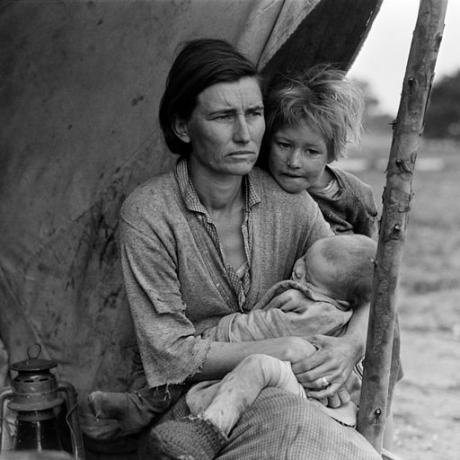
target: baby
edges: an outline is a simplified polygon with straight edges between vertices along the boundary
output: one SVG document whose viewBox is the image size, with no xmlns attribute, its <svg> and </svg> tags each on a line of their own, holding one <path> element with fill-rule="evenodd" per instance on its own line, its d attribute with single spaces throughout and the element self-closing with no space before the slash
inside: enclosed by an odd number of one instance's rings
<svg viewBox="0 0 460 460">
<path fill-rule="evenodd" d="M 292 279 L 279 282 L 270 288 L 252 310 L 247 313 L 234 313 L 221 318 L 217 325 L 204 331 L 202 335 L 215 341 L 236 342 L 256 340 L 287 336 L 295 336 L 306 337 L 318 334 L 339 336 L 342 332 L 351 316 L 354 308 L 369 302 L 373 272 L 373 260 L 376 250 L 376 244 L 371 238 L 361 235 L 348 234 L 318 240 L 312 245 L 304 256 L 297 260 L 293 268 Z M 297 290 L 303 294 L 303 301 L 299 304 L 296 300 L 282 295 L 293 289 Z"/>
</svg>

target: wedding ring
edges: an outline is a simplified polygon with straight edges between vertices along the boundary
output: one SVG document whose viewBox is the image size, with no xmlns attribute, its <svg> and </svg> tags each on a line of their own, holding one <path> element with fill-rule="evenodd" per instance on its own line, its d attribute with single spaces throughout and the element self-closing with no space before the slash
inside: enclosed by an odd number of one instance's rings
<svg viewBox="0 0 460 460">
<path fill-rule="evenodd" d="M 322 384 L 323 388 L 327 388 L 330 384 L 326 377 L 322 377 L 320 380 Z"/>
</svg>

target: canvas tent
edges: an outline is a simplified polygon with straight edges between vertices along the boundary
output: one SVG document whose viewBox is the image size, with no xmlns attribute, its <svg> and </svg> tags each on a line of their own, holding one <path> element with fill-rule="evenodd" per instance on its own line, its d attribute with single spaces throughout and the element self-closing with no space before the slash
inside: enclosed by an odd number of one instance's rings
<svg viewBox="0 0 460 460">
<path fill-rule="evenodd" d="M 175 159 L 166 149 L 158 126 L 157 111 L 166 75 L 180 43 L 203 36 L 225 38 L 256 62 L 268 76 L 292 68 L 305 68 L 320 62 L 332 62 L 345 69 L 350 67 L 383 0 L 216 0 L 84 1 L 6 0 L 0 6 L 1 127 L 0 185 L 0 338 L 4 345 L 0 350 L 0 386 L 5 375 L 6 363 L 25 359 L 28 346 L 38 342 L 42 348 L 42 357 L 58 361 L 58 377 L 72 382 L 81 394 L 96 388 L 125 389 L 135 340 L 124 295 L 117 251 L 117 224 L 120 205 L 131 190 L 150 176 L 171 167 Z"/>
</svg>

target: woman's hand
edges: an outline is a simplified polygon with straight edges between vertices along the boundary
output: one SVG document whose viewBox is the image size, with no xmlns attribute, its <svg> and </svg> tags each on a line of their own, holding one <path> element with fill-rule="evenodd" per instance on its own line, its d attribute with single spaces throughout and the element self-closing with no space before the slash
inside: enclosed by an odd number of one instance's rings
<svg viewBox="0 0 460 460">
<path fill-rule="evenodd" d="M 360 348 L 352 339 L 345 337 L 333 337 L 319 335 L 309 338 L 309 342 L 318 349 L 311 355 L 292 363 L 292 369 L 298 380 L 307 391 L 308 396 L 318 399 L 331 397 L 338 392 L 347 380 L 353 368 L 360 358 Z M 335 400 L 334 405 L 338 404 Z M 346 394 L 342 395 L 346 398 Z"/>
<path fill-rule="evenodd" d="M 293 336 L 291 337 L 286 337 L 278 339 L 284 344 L 285 351 L 284 356 L 281 360 L 289 361 L 292 367 L 296 362 L 302 362 L 316 352 L 316 347 L 310 343 L 307 339 L 301 337 Z"/>
</svg>

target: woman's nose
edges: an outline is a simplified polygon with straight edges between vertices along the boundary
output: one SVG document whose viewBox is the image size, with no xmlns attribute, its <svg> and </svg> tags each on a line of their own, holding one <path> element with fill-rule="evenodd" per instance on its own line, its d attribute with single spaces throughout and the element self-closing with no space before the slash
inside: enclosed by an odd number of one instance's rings
<svg viewBox="0 0 460 460">
<path fill-rule="evenodd" d="M 246 120 L 245 117 L 239 117 L 236 121 L 236 125 L 234 129 L 234 137 L 235 141 L 240 142 L 246 143 L 250 141 L 250 137 L 249 128 Z"/>
</svg>

